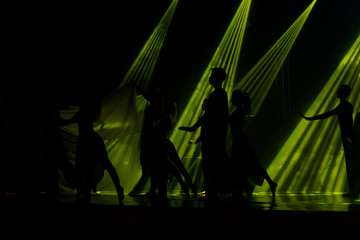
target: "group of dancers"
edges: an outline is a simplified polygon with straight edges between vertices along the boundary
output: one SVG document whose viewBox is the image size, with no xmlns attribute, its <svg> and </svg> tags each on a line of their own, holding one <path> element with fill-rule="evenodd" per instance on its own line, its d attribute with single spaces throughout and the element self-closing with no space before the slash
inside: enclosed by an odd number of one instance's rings
<svg viewBox="0 0 360 240">
<path fill-rule="evenodd" d="M 248 94 L 239 90 L 232 91 L 231 102 L 235 108 L 234 112 L 229 116 L 227 92 L 221 87 L 227 75 L 223 68 L 212 68 L 209 82 L 215 89 L 202 104 L 203 114 L 193 126 L 182 126 L 177 130 L 193 132 L 201 126 L 201 133 L 196 143 L 201 142 L 202 161 L 204 181 L 205 199 L 216 200 L 219 194 L 230 193 L 241 198 L 243 195 L 250 197 L 255 185 L 263 185 L 264 178 L 269 185 L 274 199 L 276 193 L 277 183 L 272 180 L 257 158 L 244 131 L 244 125 L 246 117 L 251 114 L 251 100 Z M 190 197 L 190 190 L 195 198 L 198 192 L 188 172 L 181 161 L 174 145 L 169 138 L 177 115 L 177 107 L 175 102 L 165 101 L 161 90 L 154 88 L 146 92 L 138 90 L 149 101 L 144 113 L 144 120 L 141 140 L 140 161 L 142 169 L 142 177 L 130 194 L 135 194 L 143 189 L 146 182 L 150 178 L 150 191 L 145 195 L 152 199 L 161 202 L 166 202 L 170 174 L 174 176 L 179 182 L 182 189 L 187 197 Z M 77 182 L 78 201 L 90 202 L 91 189 L 96 189 L 96 185 L 102 177 L 104 169 L 108 171 L 116 188 L 119 201 L 124 199 L 124 190 L 121 186 L 119 178 L 115 169 L 108 157 L 105 146 L 101 138 L 93 128 L 93 124 L 99 116 L 101 107 L 100 102 L 86 101 L 72 119 L 62 122 L 62 125 L 77 122 L 79 129 L 75 168 L 79 174 Z M 350 92 L 348 85 L 341 85 L 337 93 L 341 103 L 337 108 L 327 113 L 312 117 L 301 116 L 308 120 L 323 119 L 334 115 L 338 116 L 343 143 L 349 179 L 350 191 L 347 196 L 359 196 L 359 172 L 349 171 L 350 165 L 359 164 L 358 157 L 351 149 L 358 143 L 359 127 L 359 120 L 357 120 L 354 127 L 352 119 L 353 109 L 351 104 L 346 99 Z M 229 124 L 231 132 L 231 152 L 229 157 L 227 151 L 227 137 Z"/>
<path fill-rule="evenodd" d="M 212 200 L 217 198 L 218 194 L 225 193 L 231 193 L 241 197 L 244 190 L 250 196 L 254 187 L 247 181 L 248 176 L 256 183 L 261 185 L 264 178 L 267 180 L 274 196 L 277 184 L 273 182 L 265 170 L 258 161 L 243 131 L 243 127 L 246 115 L 250 113 L 250 99 L 248 95 L 237 89 L 233 94 L 232 102 L 237 110 L 229 117 L 227 92 L 222 88 L 222 84 L 226 77 L 225 69 L 219 68 L 213 68 L 208 82 L 215 88 L 210 95 L 202 104 L 203 114 L 193 126 L 180 126 L 179 130 L 192 132 L 201 126 L 201 133 L 196 143 L 201 142 L 205 197 Z M 189 196 L 189 187 L 195 197 L 198 193 L 192 181 L 191 177 L 183 165 L 173 144 L 169 139 L 169 135 L 176 117 L 176 104 L 172 102 L 164 102 L 162 93 L 157 88 L 142 94 L 151 104 L 146 108 L 142 135 L 140 160 L 142 167 L 142 177 L 132 194 L 142 189 L 149 174 L 151 184 L 150 191 L 146 194 L 152 198 L 157 198 L 161 201 L 166 200 L 169 173 L 173 174 L 179 182 L 183 191 Z M 229 122 L 231 128 L 233 149 L 230 158 L 227 153 L 227 136 Z M 185 177 L 186 183 L 184 183 L 181 175 Z"/>
</svg>

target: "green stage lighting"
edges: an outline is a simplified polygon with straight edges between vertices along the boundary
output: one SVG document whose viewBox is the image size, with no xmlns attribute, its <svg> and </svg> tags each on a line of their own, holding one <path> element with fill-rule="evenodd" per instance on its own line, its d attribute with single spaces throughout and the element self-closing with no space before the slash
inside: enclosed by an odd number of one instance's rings
<svg viewBox="0 0 360 240">
<path fill-rule="evenodd" d="M 166 36 L 169 27 L 177 5 L 178 0 L 173 0 L 165 13 L 123 79 L 118 89 L 102 99 L 102 110 L 100 118 L 100 122 L 94 125 L 94 129 L 100 134 L 104 141 L 109 158 L 118 172 L 121 184 L 124 188 L 126 193 L 130 192 L 141 177 L 141 168 L 139 160 L 140 152 L 139 145 L 143 119 L 143 112 L 147 102 L 141 95 L 137 97 L 135 87 L 129 82 L 136 82 L 140 88 L 146 88 L 150 80 Z M 61 132 L 66 146 L 67 154 L 73 164 L 75 161 L 75 156 L 78 131 L 76 124 L 72 124 L 61 127 Z M 98 185 L 98 190 L 105 191 L 115 191 L 112 180 L 106 171 L 105 175 Z M 78 107 L 72 106 L 61 110 L 61 116 L 65 119 L 71 118 L 77 111 Z"/>
<path fill-rule="evenodd" d="M 143 118 L 143 113 L 147 103 L 146 99 L 142 95 L 136 96 L 136 90 L 131 86 L 125 85 L 131 82 L 136 82 L 137 86 L 142 89 L 146 89 L 149 83 L 163 45 L 168 30 L 177 6 L 179 0 L 173 0 L 142 49 L 123 79 L 119 89 L 102 99 L 102 103 L 103 107 L 101 117 L 102 126 L 97 126 L 98 132 L 103 138 L 110 159 L 118 171 L 122 186 L 124 187 L 126 193 L 132 190 L 141 176 L 141 168 L 139 160 L 140 156 L 140 143 Z M 98 185 L 98 189 L 103 190 L 114 190 L 110 176 L 105 172 L 104 178 Z"/>
<path fill-rule="evenodd" d="M 224 88 L 228 93 L 232 91 L 239 57 L 244 34 L 251 4 L 251 0 L 243 0 L 240 5 L 217 49 L 206 69 L 197 86 L 184 111 L 178 121 L 171 138 L 178 152 L 180 157 L 183 161 L 184 165 L 193 176 L 198 176 L 197 172 L 202 172 L 199 162 L 191 161 L 199 157 L 200 157 L 200 147 L 194 144 L 188 144 L 189 139 L 195 139 L 199 134 L 199 130 L 191 134 L 176 130 L 180 126 L 189 126 L 195 123 L 201 115 L 201 104 L 204 99 L 208 97 L 211 92 L 212 88 L 209 82 L 209 77 L 211 73 L 211 68 L 216 67 L 224 68 L 227 74 L 227 78 L 223 84 Z"/>
<path fill-rule="evenodd" d="M 228 79 L 224 86 L 225 89 L 230 95 L 233 89 L 240 89 L 248 93 L 253 100 L 252 109 L 255 115 L 262 104 L 280 69 L 309 15 L 316 1 L 314 0 L 309 6 L 265 55 L 250 71 L 234 88 L 234 79 Z M 211 88 L 207 82 L 210 72 L 210 67 L 215 66 L 224 67 L 225 60 L 222 64 L 217 65 L 212 62 L 219 59 L 216 53 L 212 61 L 209 66 L 207 71 L 203 76 L 196 90 L 183 114 L 180 119 L 175 129 L 180 126 L 189 126 L 195 123 L 201 112 L 201 101 L 209 95 Z M 201 160 L 200 147 L 187 144 L 188 139 L 195 139 L 199 135 L 199 131 L 189 134 L 177 131 L 175 131 L 172 137 L 174 143 L 178 150 L 179 154 L 188 170 L 201 175 L 201 161 L 192 161 L 195 159 Z M 233 21 L 234 22 L 237 16 L 240 18 L 236 21 L 241 21 L 246 24 L 247 17 L 251 2 L 243 1 Z M 228 48 L 225 44 L 229 44 L 228 37 L 224 36 L 222 43 Z M 233 63 L 232 73 L 235 73 L 236 66 Z M 203 179 L 198 174 L 196 179 Z M 244 33 L 242 30 L 241 39 Z M 229 27 L 228 33 L 231 28 Z"/>
<path fill-rule="evenodd" d="M 179 0 L 173 0 L 171 4 L 163 16 L 155 29 L 140 52 L 122 81 L 122 86 L 130 82 L 136 82 L 140 88 L 145 89 L 147 86 L 150 80 L 163 45 L 169 27 L 171 22 Z"/>
<path fill-rule="evenodd" d="M 277 191 L 287 193 L 340 193 L 348 190 L 344 153 L 339 129 L 336 117 L 332 117 L 321 121 L 314 121 L 308 122 L 302 118 L 271 164 L 268 169 L 269 174 L 278 185 Z M 349 100 L 353 105 L 355 114 L 360 111 L 360 36 L 359 36 L 313 103 L 305 115 L 312 116 L 334 109 L 338 103 L 336 97 L 336 91 L 341 84 L 348 84 L 352 89 Z M 266 192 L 270 191 L 266 185 L 255 189 L 256 192 Z"/>
<path fill-rule="evenodd" d="M 291 49 L 300 32 L 310 13 L 313 7 L 317 0 L 314 0 L 310 5 L 302 14 L 282 36 L 271 48 L 262 58 L 245 76 L 235 87 L 235 89 L 239 89 L 245 92 L 248 92 L 252 100 L 252 108 L 253 114 L 256 114 L 260 108 L 272 85 Z"/>
</svg>

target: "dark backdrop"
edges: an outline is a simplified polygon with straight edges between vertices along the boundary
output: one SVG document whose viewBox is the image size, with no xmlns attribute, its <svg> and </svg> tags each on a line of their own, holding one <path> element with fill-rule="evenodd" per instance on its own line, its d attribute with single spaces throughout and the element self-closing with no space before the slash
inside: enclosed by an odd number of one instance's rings
<svg viewBox="0 0 360 240">
<path fill-rule="evenodd" d="M 94 87 L 102 94 L 108 93 L 120 84 L 122 78 L 170 4 L 170 0 L 160 1 L 121 1 L 115 4 L 70 4 L 62 5 L 58 3 L 36 4 L 9 4 L 3 7 L 3 65 L 4 69 L 1 91 L 1 96 L 5 99 L 29 88 L 35 93 L 50 89 L 59 95 L 62 102 L 66 104 L 77 104 L 86 90 Z M 313 9 L 289 56 L 289 69 L 292 112 L 289 116 L 276 116 L 271 100 L 266 102 L 257 119 L 254 119 L 248 130 L 260 155 L 265 159 L 271 159 L 298 121 L 297 112 L 305 112 L 338 65 L 344 55 L 359 34 L 360 18 L 360 2 L 353 0 L 319 0 Z M 151 83 L 160 87 L 168 98 L 177 101 L 180 113 L 190 97 L 228 26 L 240 3 L 240 0 L 230 0 L 213 2 L 201 0 L 180 0 L 154 73 Z M 249 71 L 274 43 L 310 4 L 312 0 L 253 0 L 239 63 L 238 79 Z M 269 139 L 276 139 L 269 147 Z"/>
</svg>

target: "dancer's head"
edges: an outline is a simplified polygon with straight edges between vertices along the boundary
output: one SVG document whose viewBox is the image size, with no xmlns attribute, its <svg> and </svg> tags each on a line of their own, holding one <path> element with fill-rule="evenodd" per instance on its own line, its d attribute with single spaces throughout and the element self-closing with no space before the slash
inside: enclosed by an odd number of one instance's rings
<svg viewBox="0 0 360 240">
<path fill-rule="evenodd" d="M 211 77 L 210 75 L 209 80 L 210 84 L 214 86 L 214 87 L 221 86 L 226 77 L 226 73 L 224 69 L 222 68 L 212 68 Z"/>
<path fill-rule="evenodd" d="M 337 98 L 342 99 L 346 99 L 350 94 L 351 89 L 348 85 L 342 84 L 341 84 L 337 91 Z"/>
<path fill-rule="evenodd" d="M 246 113 L 250 113 L 251 111 L 251 100 L 249 94 L 240 90 L 234 90 L 232 94 L 232 98 L 231 101 L 234 106 L 238 108 L 242 108 Z"/>
</svg>

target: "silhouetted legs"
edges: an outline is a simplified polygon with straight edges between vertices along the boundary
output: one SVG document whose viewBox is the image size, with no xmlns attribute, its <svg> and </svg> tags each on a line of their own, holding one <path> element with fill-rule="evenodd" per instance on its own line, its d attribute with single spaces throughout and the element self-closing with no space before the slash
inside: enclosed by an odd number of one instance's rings
<svg viewBox="0 0 360 240">
<path fill-rule="evenodd" d="M 150 176 L 149 171 L 149 166 L 144 164 L 141 165 L 142 170 L 142 174 L 140 180 L 138 182 L 135 186 L 133 190 L 128 194 L 131 196 L 135 195 L 143 191 L 144 188 L 149 179 Z"/>
<path fill-rule="evenodd" d="M 161 158 L 155 160 L 153 164 L 151 164 L 150 169 L 150 181 L 151 183 L 149 195 L 153 201 L 157 200 L 160 204 L 165 204 L 167 200 L 167 189 L 169 177 L 169 163 L 166 157 L 159 157 Z M 155 192 L 158 191 L 157 193 Z"/>
<path fill-rule="evenodd" d="M 216 191 L 213 195 L 214 190 L 212 178 L 211 173 L 212 168 L 211 167 L 208 151 L 209 147 L 208 146 L 207 139 L 203 139 L 202 144 L 202 159 L 204 184 L 204 188 L 206 195 L 206 197 L 215 196 L 216 196 Z"/>
<path fill-rule="evenodd" d="M 172 143 L 169 139 L 167 143 L 168 147 L 168 155 L 171 162 L 170 167 L 171 171 L 180 183 L 181 187 L 185 193 L 185 194 L 189 192 L 188 188 L 189 186 L 195 198 L 197 195 L 197 191 L 195 186 L 192 182 L 192 179 L 190 175 L 186 169 L 181 161 L 173 143 Z M 183 175 L 186 181 L 186 185 L 182 179 L 181 175 Z"/>
<path fill-rule="evenodd" d="M 231 174 L 230 161 L 227 154 L 226 149 L 226 141 L 219 138 L 214 137 L 210 139 L 204 138 L 202 142 L 202 157 L 203 167 L 204 181 L 204 185 L 206 196 L 209 200 L 216 200 L 218 193 L 228 193 L 232 192 Z"/>
<path fill-rule="evenodd" d="M 248 151 L 246 156 L 248 157 L 248 165 L 249 163 L 248 170 L 249 172 L 251 176 L 251 173 L 250 172 L 255 171 L 257 176 L 258 175 L 264 178 L 268 183 L 270 187 L 270 188 L 273 198 L 275 198 L 275 196 L 277 185 L 270 177 L 266 170 L 261 164 L 258 159 L 253 149 L 248 140 L 243 144 L 245 144 L 247 151 Z"/>
<path fill-rule="evenodd" d="M 270 177 L 265 169 L 266 168 L 263 168 L 258 162 L 258 169 L 260 173 L 268 183 L 270 187 L 273 197 L 275 197 L 276 187 L 277 189 L 277 183 L 274 182 Z"/>
<path fill-rule="evenodd" d="M 75 167 L 78 177 L 78 202 L 88 204 L 90 203 L 91 191 L 92 187 L 94 190 L 99 181 L 103 178 L 104 170 L 107 170 L 115 186 L 118 196 L 119 201 L 122 201 L 124 197 L 123 191 L 125 190 L 121 187 L 119 178 L 115 168 L 108 157 L 107 153 L 106 148 L 102 139 L 96 132 L 92 131 L 90 134 L 83 136 L 79 136 L 77 148 L 77 154 L 76 158 Z"/>
<path fill-rule="evenodd" d="M 357 198 L 360 192 L 360 162 L 358 152 L 360 152 L 356 148 L 356 144 L 358 144 L 357 140 L 355 137 L 352 143 L 346 142 L 348 141 L 343 141 L 343 145 L 344 149 L 345 159 L 347 174 L 349 189 L 350 192 L 343 195 L 354 198 Z"/>
<path fill-rule="evenodd" d="M 169 165 L 169 170 L 172 175 L 176 178 L 180 185 L 182 190 L 185 194 L 186 199 L 187 198 L 190 198 L 190 194 L 188 185 L 186 184 L 185 183 L 182 178 L 180 173 L 173 163 L 170 162 Z"/>
<path fill-rule="evenodd" d="M 120 180 L 117 173 L 115 168 L 109 159 L 107 158 L 108 159 L 104 161 L 104 166 L 105 170 L 107 170 L 115 186 L 117 193 L 119 201 L 122 201 L 124 198 L 124 190 L 122 186 L 121 188 L 120 181 Z"/>
</svg>

